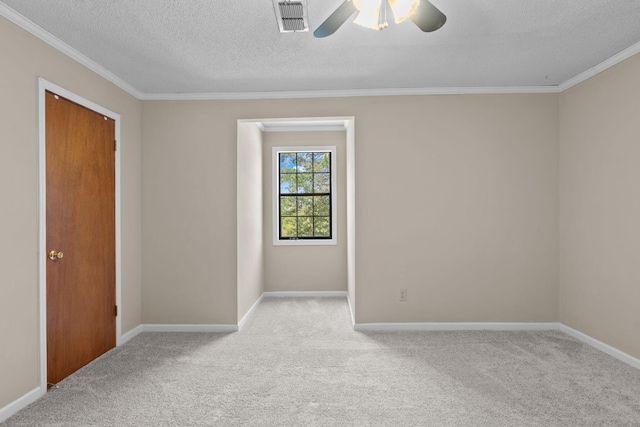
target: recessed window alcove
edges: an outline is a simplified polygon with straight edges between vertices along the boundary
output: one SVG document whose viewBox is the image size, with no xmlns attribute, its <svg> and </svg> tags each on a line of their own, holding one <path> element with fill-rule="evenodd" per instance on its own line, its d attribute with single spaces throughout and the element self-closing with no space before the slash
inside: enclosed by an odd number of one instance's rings
<svg viewBox="0 0 640 427">
<path fill-rule="evenodd" d="M 267 211 L 271 216 L 271 197 L 265 196 L 266 176 L 270 176 L 270 171 L 265 170 L 265 156 L 271 157 L 271 150 L 265 150 L 265 134 L 272 132 L 294 132 L 300 136 L 299 140 L 304 141 L 306 132 L 316 134 L 320 132 L 342 132 L 344 136 L 344 173 L 339 175 L 337 188 L 343 190 L 346 209 L 343 232 L 338 234 L 337 240 L 346 246 L 346 289 L 349 301 L 352 320 L 355 320 L 356 300 L 356 283 L 355 260 L 356 247 L 355 234 L 355 117 L 323 117 L 315 118 L 260 119 L 238 120 L 237 125 L 237 319 L 240 327 L 247 313 L 265 291 L 265 262 L 269 262 L 265 257 L 265 250 L 272 250 L 273 242 L 271 238 L 271 222 L 266 220 Z"/>
</svg>

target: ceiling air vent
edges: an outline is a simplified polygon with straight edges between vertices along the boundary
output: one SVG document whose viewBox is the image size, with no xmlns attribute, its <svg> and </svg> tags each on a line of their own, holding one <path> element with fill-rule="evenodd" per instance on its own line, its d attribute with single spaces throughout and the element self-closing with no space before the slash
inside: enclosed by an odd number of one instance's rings
<svg viewBox="0 0 640 427">
<path fill-rule="evenodd" d="M 306 0 L 273 0 L 274 8 L 280 32 L 308 32 L 308 24 Z"/>
</svg>

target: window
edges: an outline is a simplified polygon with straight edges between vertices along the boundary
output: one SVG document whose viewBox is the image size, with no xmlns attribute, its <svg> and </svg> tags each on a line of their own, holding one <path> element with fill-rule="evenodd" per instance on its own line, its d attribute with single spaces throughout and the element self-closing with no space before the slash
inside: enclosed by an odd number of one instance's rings
<svg viewBox="0 0 640 427">
<path fill-rule="evenodd" d="M 313 245 L 336 244 L 335 151 L 335 147 L 274 147 L 273 151 L 274 235 L 274 245 Z"/>
</svg>

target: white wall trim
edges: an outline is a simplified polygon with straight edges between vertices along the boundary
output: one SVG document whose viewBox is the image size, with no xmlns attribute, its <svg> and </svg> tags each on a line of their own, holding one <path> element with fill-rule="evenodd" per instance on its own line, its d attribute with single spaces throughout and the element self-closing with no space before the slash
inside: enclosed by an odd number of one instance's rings
<svg viewBox="0 0 640 427">
<path fill-rule="evenodd" d="M 129 341 L 142 333 L 149 332 L 205 332 L 224 333 L 237 332 L 239 329 L 237 325 L 229 324 L 141 324 L 121 336 L 121 345 Z"/>
<path fill-rule="evenodd" d="M 41 397 L 45 393 L 42 393 L 40 387 L 38 387 L 0 409 L 0 423 L 6 420 L 25 407 L 34 402 Z"/>
<path fill-rule="evenodd" d="M 143 325 L 138 325 L 138 326 L 127 332 L 122 335 L 121 335 L 119 344 L 117 345 L 122 345 L 134 338 L 138 335 L 144 331 Z"/>
<path fill-rule="evenodd" d="M 347 297 L 347 291 L 271 291 L 269 292 L 264 292 L 262 297 L 291 297 L 295 298 L 314 297 Z"/>
<path fill-rule="evenodd" d="M 299 91 L 283 92 L 254 92 L 222 93 L 150 93 L 142 94 L 141 100 L 169 101 L 176 100 L 244 100 L 277 99 L 322 98 L 389 96 L 434 95 L 492 94 L 535 94 L 556 93 L 560 91 L 559 86 L 524 86 L 520 87 L 477 87 L 407 88 L 367 89 L 341 90 Z"/>
<path fill-rule="evenodd" d="M 635 368 L 640 370 L 640 360 L 626 353 L 600 341 L 574 329 L 563 324 L 559 324 L 559 330 L 603 352 Z"/>
<path fill-rule="evenodd" d="M 348 292 L 346 292 L 346 297 L 348 305 L 348 306 L 351 322 L 352 327 L 355 331 L 355 321 L 353 307 Z"/>
<path fill-rule="evenodd" d="M 612 67 L 636 54 L 640 53 L 640 42 L 639 42 L 595 66 L 576 76 L 566 81 L 558 86 L 558 92 L 562 92 Z"/>
<path fill-rule="evenodd" d="M 283 120 L 265 120 L 261 122 L 257 122 L 260 129 L 264 132 L 307 132 L 311 131 L 315 132 L 332 131 L 345 131 L 347 128 L 350 120 L 344 118 L 332 120 L 332 119 L 325 118 L 321 120 L 310 120 L 300 119 L 287 121 Z"/>
<path fill-rule="evenodd" d="M 122 144 L 121 135 L 121 119 L 120 115 L 42 78 L 38 78 L 37 92 L 38 108 L 38 229 L 38 281 L 39 303 L 39 366 L 40 386 L 44 393 L 47 389 L 47 372 L 46 361 L 47 357 L 46 312 L 46 203 L 46 148 L 45 119 L 45 91 L 48 90 L 76 103 L 110 118 L 115 121 L 115 136 L 118 143 L 118 148 L 115 153 L 115 209 L 116 281 L 116 304 L 119 308 L 116 320 L 116 345 L 121 345 L 121 323 L 123 311 L 121 297 L 122 274 L 121 269 L 122 245 L 121 232 L 122 228 L 121 219 L 121 148 Z"/>
<path fill-rule="evenodd" d="M 259 303 L 262 299 L 262 295 L 256 302 L 238 325 L 228 324 L 142 324 L 127 332 L 121 336 L 120 345 L 124 344 L 142 333 L 149 332 L 201 332 L 226 333 L 237 332 L 251 315 Z"/>
<path fill-rule="evenodd" d="M 196 332 L 219 333 L 230 333 L 238 331 L 238 325 L 228 324 L 142 324 L 142 332 Z"/>
<path fill-rule="evenodd" d="M 6 18 L 23 29 L 89 69 L 138 99 L 142 99 L 145 95 L 114 74 L 92 60 L 25 17 L 6 5 L 0 2 L 0 15 Z"/>
<path fill-rule="evenodd" d="M 264 297 L 264 293 L 260 295 L 260 296 L 247 312 L 238 323 L 238 330 L 241 330 L 245 325 L 248 320 L 253 314 L 255 310 Z"/>
<path fill-rule="evenodd" d="M 433 323 L 362 323 L 354 325 L 354 330 L 359 331 L 478 331 L 482 330 L 503 331 L 534 331 L 555 330 L 559 330 L 559 324 L 554 322 L 548 323 L 536 323 L 492 322 L 446 322 L 440 323 L 437 322 Z"/>
<path fill-rule="evenodd" d="M 537 331 L 556 330 L 564 333 L 621 361 L 637 369 L 640 369 L 640 359 L 634 357 L 626 353 L 576 330 L 558 322 L 540 323 L 482 322 L 455 322 L 451 323 L 370 323 L 354 324 L 354 331 L 478 331 L 482 330 L 501 331 Z"/>
</svg>

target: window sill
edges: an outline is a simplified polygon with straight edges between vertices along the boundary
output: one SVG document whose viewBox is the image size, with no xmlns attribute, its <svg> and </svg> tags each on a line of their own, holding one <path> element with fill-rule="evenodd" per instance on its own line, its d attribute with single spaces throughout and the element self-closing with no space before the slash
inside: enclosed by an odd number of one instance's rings
<svg viewBox="0 0 640 427">
<path fill-rule="evenodd" d="M 273 240 L 273 246 L 333 246 L 337 245 L 337 239 L 323 240 L 312 240 L 301 239 L 297 240 Z"/>
</svg>

